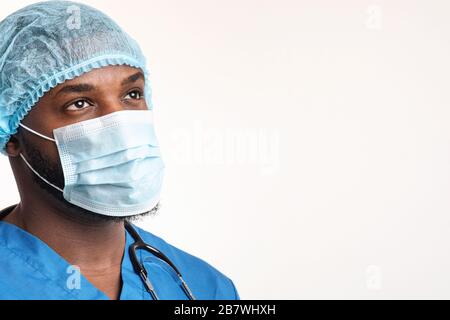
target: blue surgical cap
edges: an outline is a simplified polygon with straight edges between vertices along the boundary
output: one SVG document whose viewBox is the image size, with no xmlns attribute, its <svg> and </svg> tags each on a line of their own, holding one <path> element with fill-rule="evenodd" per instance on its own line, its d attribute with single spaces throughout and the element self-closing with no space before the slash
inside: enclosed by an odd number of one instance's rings
<svg viewBox="0 0 450 320">
<path fill-rule="evenodd" d="M 45 93 L 65 81 L 79 76 L 94 69 L 112 65 L 126 65 L 139 68 L 143 71 L 146 81 L 145 96 L 149 109 L 152 109 L 151 91 L 144 57 L 137 43 L 116 24 L 113 20 L 103 13 L 91 7 L 78 3 L 67 1 L 46 1 L 31 5 L 13 13 L 0 22 L 0 151 L 5 155 L 5 146 L 11 135 L 15 134 L 20 122 Z"/>
</svg>

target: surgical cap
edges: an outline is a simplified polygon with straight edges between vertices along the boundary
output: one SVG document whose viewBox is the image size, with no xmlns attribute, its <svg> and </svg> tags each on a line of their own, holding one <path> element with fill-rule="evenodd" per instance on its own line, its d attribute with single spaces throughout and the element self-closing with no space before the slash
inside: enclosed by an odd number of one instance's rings
<svg viewBox="0 0 450 320">
<path fill-rule="evenodd" d="M 144 72 L 146 86 L 144 95 L 149 109 L 152 109 L 151 93 L 145 59 L 137 43 L 116 24 L 113 20 L 103 13 L 91 7 L 78 3 L 67 1 L 45 1 L 28 6 L 10 15 L 0 22 L 0 151 L 5 154 L 5 147 L 11 136 L 16 133 L 20 122 L 45 93 L 65 81 L 79 76 L 94 69 L 112 65 L 126 65 L 139 68 Z"/>
</svg>

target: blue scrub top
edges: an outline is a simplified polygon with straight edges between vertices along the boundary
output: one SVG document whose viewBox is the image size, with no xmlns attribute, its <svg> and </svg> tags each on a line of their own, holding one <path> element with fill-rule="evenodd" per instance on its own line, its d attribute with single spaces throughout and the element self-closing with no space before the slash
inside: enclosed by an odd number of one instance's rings
<svg viewBox="0 0 450 320">
<path fill-rule="evenodd" d="M 1 220 L 3 216 L 7 215 L 15 207 L 9 207 L 0 213 L 0 299 L 56 299 L 60 300 L 75 299 L 91 300 L 96 299 L 109 299 L 106 295 L 95 287 L 82 275 L 78 278 L 68 262 L 42 241 L 33 235 L 14 225 Z M 180 271 L 196 299 L 204 300 L 211 299 L 238 300 L 239 296 L 232 281 L 216 269 L 204 261 L 173 246 L 149 232 L 134 226 L 137 231 L 146 243 L 158 249 L 168 257 Z M 173 270 L 164 262 L 146 251 L 138 250 L 138 255 L 146 268 L 150 278 L 160 299 L 184 300 L 188 298 L 180 286 L 178 278 Z M 128 248 L 134 241 L 130 234 L 126 231 L 126 245 L 121 268 L 122 284 L 120 300 L 149 300 L 153 298 L 146 290 L 140 277 L 135 273 L 129 257 Z"/>
</svg>

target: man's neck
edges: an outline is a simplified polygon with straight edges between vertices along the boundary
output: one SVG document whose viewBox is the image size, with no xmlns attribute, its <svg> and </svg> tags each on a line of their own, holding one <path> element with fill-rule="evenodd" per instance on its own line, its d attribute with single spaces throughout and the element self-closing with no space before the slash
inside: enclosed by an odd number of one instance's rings
<svg viewBox="0 0 450 320">
<path fill-rule="evenodd" d="M 37 237 L 44 242 L 72 265 L 78 266 L 85 277 L 100 290 L 107 294 L 111 299 L 115 299 L 119 296 L 121 284 L 121 266 L 125 245 L 125 231 L 123 222 L 105 221 L 97 221 L 93 223 L 70 218 L 55 207 L 51 206 L 45 198 L 38 198 L 34 197 L 21 202 L 3 221 L 14 224 Z"/>
</svg>

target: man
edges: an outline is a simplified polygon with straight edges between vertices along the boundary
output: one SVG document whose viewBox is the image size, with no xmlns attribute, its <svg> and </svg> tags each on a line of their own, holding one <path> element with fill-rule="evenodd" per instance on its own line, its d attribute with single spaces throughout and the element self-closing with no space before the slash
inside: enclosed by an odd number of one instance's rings
<svg viewBox="0 0 450 320">
<path fill-rule="evenodd" d="M 233 282 L 207 263 L 172 246 L 156 236 L 132 225 L 130 220 L 157 212 L 164 168 L 153 126 L 151 94 L 145 60 L 138 45 L 109 18 L 102 13 L 86 5 L 65 1 L 48 1 L 25 7 L 0 22 L 0 148 L 9 158 L 21 198 L 20 203 L 0 211 L 0 299 L 240 299 Z M 141 240 L 150 246 L 142 245 Z"/>
</svg>

